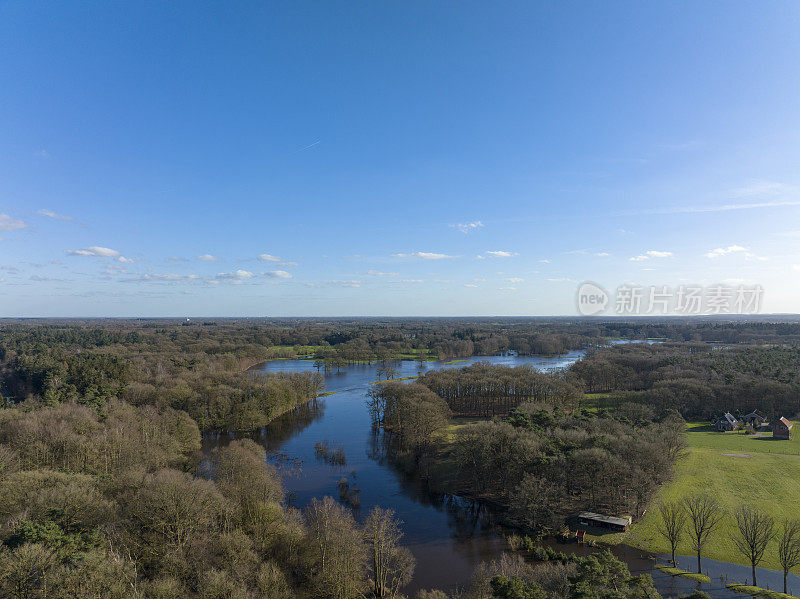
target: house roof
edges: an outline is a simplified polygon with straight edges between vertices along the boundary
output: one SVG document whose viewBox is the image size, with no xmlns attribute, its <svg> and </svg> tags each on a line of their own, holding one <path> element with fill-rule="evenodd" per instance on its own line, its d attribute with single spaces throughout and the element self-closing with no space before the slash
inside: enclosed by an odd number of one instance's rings
<svg viewBox="0 0 800 599">
<path fill-rule="evenodd" d="M 783 424 L 787 429 L 789 429 L 793 428 L 793 423 L 785 418 L 786 417 L 781 417 L 773 424 L 777 424 L 779 422 Z"/>
<path fill-rule="evenodd" d="M 592 512 L 585 511 L 578 514 L 579 518 L 586 520 L 591 520 L 603 522 L 620 526 L 626 526 L 631 524 L 632 520 L 631 516 L 619 517 L 614 517 Z"/>
<path fill-rule="evenodd" d="M 735 417 L 728 412 L 726 412 L 723 417 L 725 419 L 732 424 L 736 424 L 737 420 Z"/>
</svg>

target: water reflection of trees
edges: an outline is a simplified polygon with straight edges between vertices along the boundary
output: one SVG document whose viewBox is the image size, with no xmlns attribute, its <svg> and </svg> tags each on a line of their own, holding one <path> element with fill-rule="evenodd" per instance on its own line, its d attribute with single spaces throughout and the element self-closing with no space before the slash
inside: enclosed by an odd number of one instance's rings
<svg viewBox="0 0 800 599">
<path fill-rule="evenodd" d="M 460 543 L 493 534 L 498 515 L 484 502 L 448 493 L 437 492 L 431 489 L 426 481 L 418 471 L 408 472 L 398 455 L 398 440 L 389 431 L 372 429 L 369 441 L 367 456 L 382 466 L 390 468 L 398 478 L 401 493 L 420 505 L 429 506 L 447 515 L 447 525 L 451 532 L 451 536 Z"/>
<path fill-rule="evenodd" d="M 220 431 L 205 433 L 202 439 L 202 458 L 198 466 L 198 475 L 207 478 L 214 476 L 209 459 L 212 451 L 227 446 L 232 440 L 248 438 L 266 448 L 268 461 L 274 465 L 283 476 L 297 475 L 301 471 L 302 465 L 301 461 L 280 450 L 287 442 L 301 433 L 313 423 L 321 419 L 324 415 L 325 399 L 319 398 L 303 404 L 278 417 L 267 426 L 255 431 Z"/>
</svg>

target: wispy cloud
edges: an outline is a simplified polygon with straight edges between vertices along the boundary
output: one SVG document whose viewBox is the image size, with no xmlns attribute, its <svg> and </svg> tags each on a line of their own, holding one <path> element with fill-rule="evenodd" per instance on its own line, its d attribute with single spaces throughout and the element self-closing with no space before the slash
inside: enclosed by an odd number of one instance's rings
<svg viewBox="0 0 800 599">
<path fill-rule="evenodd" d="M 397 276 L 400 274 L 397 272 L 383 272 L 375 270 L 370 270 L 366 273 L 369 275 L 379 277 Z"/>
<path fill-rule="evenodd" d="M 357 288 L 361 287 L 362 282 L 357 280 L 328 280 L 330 281 L 310 282 L 305 284 L 305 286 L 310 287 L 328 287 L 333 286 L 338 287 Z"/>
<path fill-rule="evenodd" d="M 281 262 L 282 259 L 279 257 L 271 254 L 265 253 L 258 255 L 258 260 L 262 261 L 273 262 Z"/>
<path fill-rule="evenodd" d="M 638 262 L 647 260 L 653 258 L 659 259 L 664 258 L 669 258 L 674 256 L 673 252 L 667 251 L 650 250 L 644 253 L 630 258 L 630 261 Z"/>
<path fill-rule="evenodd" d="M 203 261 L 218 261 L 219 257 L 207 253 L 207 254 L 198 255 L 196 259 Z"/>
<path fill-rule="evenodd" d="M 36 212 L 42 216 L 53 219 L 67 221 L 72 221 L 76 220 L 73 217 L 59 214 L 47 209 L 40 209 Z"/>
<path fill-rule="evenodd" d="M 267 276 L 271 278 L 290 279 L 292 278 L 292 274 L 284 270 L 274 270 L 266 273 L 266 277 Z"/>
<path fill-rule="evenodd" d="M 740 252 L 747 252 L 747 248 L 737 245 L 733 245 L 723 248 L 716 248 L 711 250 L 705 254 L 707 257 L 712 259 L 724 256 L 730 254 Z"/>
<path fill-rule="evenodd" d="M 514 277 L 513 277 L 505 279 L 510 283 L 512 283 L 516 284 L 524 282 L 524 278 Z"/>
<path fill-rule="evenodd" d="M 298 152 L 302 152 L 316 146 L 317 145 L 321 143 L 321 140 L 318 140 L 296 151 Z"/>
<path fill-rule="evenodd" d="M 442 253 L 426 252 L 421 251 L 417 251 L 412 253 L 397 253 L 392 255 L 393 257 L 400 258 L 417 258 L 425 260 L 434 260 L 449 259 L 457 257 L 455 256 Z"/>
<path fill-rule="evenodd" d="M 502 250 L 496 250 L 492 251 L 486 251 L 485 254 L 489 256 L 500 258 L 505 258 L 512 257 L 520 255 L 515 252 L 506 251 Z"/>
<path fill-rule="evenodd" d="M 34 153 L 34 156 L 38 158 L 46 159 L 50 158 L 50 154 L 44 149 L 40 149 Z"/>
<path fill-rule="evenodd" d="M 243 269 L 239 269 L 232 272 L 218 273 L 215 278 L 218 280 L 242 281 L 254 278 L 256 275 L 252 272 Z"/>
<path fill-rule="evenodd" d="M 26 222 L 20 219 L 14 218 L 6 214 L 0 214 L 0 231 L 12 231 L 22 229 L 28 226 Z"/>
<path fill-rule="evenodd" d="M 449 227 L 457 229 L 463 233 L 466 234 L 479 228 L 481 228 L 485 225 L 480 221 L 474 221 L 472 222 L 466 223 L 450 224 Z"/>
<path fill-rule="evenodd" d="M 719 212 L 741 210 L 761 209 L 777 207 L 796 206 L 800 205 L 800 189 L 782 183 L 769 181 L 755 181 L 747 185 L 731 190 L 728 194 L 732 199 L 752 201 L 732 202 L 715 205 L 697 206 L 699 205 L 655 208 L 634 212 L 644 214 L 670 214 Z"/>
<path fill-rule="evenodd" d="M 736 210 L 758 209 L 775 207 L 796 206 L 800 205 L 800 200 L 777 200 L 770 201 L 747 203 L 716 205 L 718 206 L 689 206 L 670 208 L 660 208 L 642 211 L 646 214 L 667 214 L 690 213 L 699 213 L 718 212 Z"/>
<path fill-rule="evenodd" d="M 92 246 L 76 250 L 68 250 L 65 252 L 69 255 L 91 257 L 101 257 L 112 258 L 120 256 L 120 252 L 116 250 L 100 246 Z"/>
</svg>

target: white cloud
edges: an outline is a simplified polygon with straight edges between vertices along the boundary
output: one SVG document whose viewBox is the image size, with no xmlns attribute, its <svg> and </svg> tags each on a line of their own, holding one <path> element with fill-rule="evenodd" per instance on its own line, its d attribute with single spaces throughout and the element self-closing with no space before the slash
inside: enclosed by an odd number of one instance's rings
<svg viewBox="0 0 800 599">
<path fill-rule="evenodd" d="M 216 279 L 220 280 L 241 281 L 245 280 L 250 279 L 256 276 L 255 274 L 251 272 L 246 270 L 239 269 L 229 273 L 219 273 L 216 275 Z"/>
<path fill-rule="evenodd" d="M 47 209 L 41 209 L 36 212 L 40 215 L 53 219 L 67 221 L 74 221 L 73 217 L 59 214 Z"/>
<path fill-rule="evenodd" d="M 125 279 L 129 282 L 138 282 L 142 281 L 149 282 L 179 282 L 192 281 L 200 279 L 199 275 L 190 274 L 190 275 L 174 273 L 146 273 L 140 277 L 133 279 Z"/>
<path fill-rule="evenodd" d="M 516 287 L 510 286 L 506 286 L 508 287 L 500 287 L 499 290 L 503 290 L 512 291 L 516 290 Z"/>
<path fill-rule="evenodd" d="M 519 253 L 500 250 L 493 251 L 489 251 L 485 252 L 486 254 L 494 257 L 498 257 L 503 258 L 517 256 Z"/>
<path fill-rule="evenodd" d="M 258 255 L 258 260 L 262 261 L 275 262 L 280 262 L 282 258 L 269 254 L 265 253 Z"/>
<path fill-rule="evenodd" d="M 716 248 L 711 250 L 704 255 L 709 258 L 717 258 L 728 254 L 742 252 L 747 252 L 747 248 L 737 245 L 733 245 L 723 248 Z"/>
<path fill-rule="evenodd" d="M 610 256 L 610 253 L 606 252 L 597 252 L 595 255 L 599 257 L 605 257 Z"/>
<path fill-rule="evenodd" d="M 68 255 L 96 257 L 108 257 L 112 258 L 121 255 L 118 251 L 108 248 L 100 246 L 92 246 L 76 250 L 66 250 Z"/>
<path fill-rule="evenodd" d="M 449 225 L 451 228 L 455 228 L 465 234 L 469 233 L 471 231 L 475 230 L 484 226 L 481 221 L 472 221 L 474 222 L 453 224 Z"/>
<path fill-rule="evenodd" d="M 549 264 L 550 262 L 550 260 L 548 259 L 542 259 L 538 262 L 545 264 Z"/>
<path fill-rule="evenodd" d="M 125 257 L 126 256 L 120 256 L 116 258 L 117 261 L 122 263 L 129 264 L 135 263 L 137 260 Z"/>
<path fill-rule="evenodd" d="M 629 260 L 632 261 L 638 262 L 647 260 L 651 258 L 668 258 L 674 256 L 673 252 L 667 251 L 650 250 L 642 254 L 630 258 Z"/>
<path fill-rule="evenodd" d="M 558 278 L 551 278 L 545 279 L 549 282 L 557 283 L 564 282 L 575 282 L 575 280 L 567 277 L 560 277 Z"/>
<path fill-rule="evenodd" d="M 205 261 L 217 261 L 220 259 L 219 258 L 213 255 L 206 253 L 208 254 L 198 255 L 197 258 L 198 260 Z"/>
<path fill-rule="evenodd" d="M 479 286 L 475 284 L 465 284 L 462 286 L 466 287 L 471 288 L 478 288 Z"/>
<path fill-rule="evenodd" d="M 20 229 L 27 227 L 27 223 L 25 221 L 18 219 L 12 217 L 7 214 L 0 214 L 0 231 L 12 231 Z"/>
<path fill-rule="evenodd" d="M 373 276 L 382 277 L 393 276 L 397 276 L 400 274 L 397 272 L 383 272 L 375 270 L 369 270 L 367 274 Z"/>
<path fill-rule="evenodd" d="M 333 286 L 353 288 L 358 288 L 362 285 L 361 281 L 353 280 L 331 280 L 329 281 L 323 281 L 315 283 L 305 283 L 305 286 L 310 287 L 320 287 Z"/>
<path fill-rule="evenodd" d="M 427 260 L 435 260 L 455 258 L 457 256 L 440 253 L 426 252 L 418 251 L 409 254 L 405 253 L 401 253 L 393 254 L 393 257 L 402 258 L 417 258 Z"/>
<path fill-rule="evenodd" d="M 511 277 L 506 280 L 510 283 L 520 283 L 524 282 L 524 279 L 523 278 L 515 277 Z"/>
<path fill-rule="evenodd" d="M 266 273 L 267 276 L 271 278 L 275 278 L 288 279 L 292 278 L 292 274 L 284 270 L 274 270 Z"/>
</svg>

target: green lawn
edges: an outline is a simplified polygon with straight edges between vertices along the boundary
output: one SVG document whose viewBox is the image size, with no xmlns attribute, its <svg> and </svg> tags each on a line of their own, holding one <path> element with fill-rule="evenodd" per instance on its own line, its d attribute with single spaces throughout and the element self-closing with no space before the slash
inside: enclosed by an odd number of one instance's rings
<svg viewBox="0 0 800 599">
<path fill-rule="evenodd" d="M 655 568 L 671 576 L 680 576 L 696 582 L 706 583 L 710 582 L 710 578 L 706 575 L 688 571 L 663 565 L 656 565 Z"/>
<path fill-rule="evenodd" d="M 678 464 L 675 479 L 661 489 L 649 513 L 639 522 L 634 524 L 628 533 L 602 536 L 603 541 L 622 542 L 651 551 L 666 553 L 669 548 L 657 531 L 658 516 L 656 506 L 659 499 L 676 500 L 693 493 L 706 493 L 717 499 L 729 513 L 742 503 L 755 506 L 767 512 L 778 520 L 788 517 L 797 517 L 800 513 L 800 442 L 799 425 L 795 422 L 795 435 L 791 441 L 780 441 L 767 437 L 752 437 L 735 433 L 718 433 L 705 423 L 688 423 L 687 428 L 688 455 Z M 748 565 L 735 548 L 731 539 L 735 526 L 732 517 L 727 517 L 706 546 L 704 556 L 714 559 Z M 760 565 L 773 569 L 779 569 L 774 543 Z M 693 554 L 687 538 L 677 552 L 682 555 Z M 683 559 L 680 565 L 691 568 L 693 562 Z"/>
</svg>

